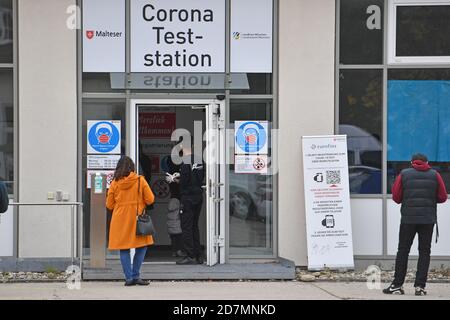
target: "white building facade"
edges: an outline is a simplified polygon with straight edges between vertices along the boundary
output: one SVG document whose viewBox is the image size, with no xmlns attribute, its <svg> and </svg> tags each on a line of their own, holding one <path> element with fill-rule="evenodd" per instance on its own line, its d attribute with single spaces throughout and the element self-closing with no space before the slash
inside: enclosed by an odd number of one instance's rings
<svg viewBox="0 0 450 320">
<path fill-rule="evenodd" d="M 224 130 L 215 146 L 226 164 L 210 170 L 217 205 L 210 205 L 206 196 L 200 222 L 201 242 L 212 264 L 287 260 L 300 267 L 308 265 L 301 136 L 346 134 L 348 138 L 353 243 L 356 269 L 377 263 L 391 269 L 395 258 L 400 218 L 399 206 L 393 202 L 390 190 L 395 175 L 408 164 L 409 156 L 416 152 L 426 153 L 433 167 L 439 169 L 448 187 L 450 183 L 446 115 L 450 110 L 450 41 L 446 32 L 450 27 L 450 1 L 404 0 L 214 0 L 172 1 L 150 0 L 0 0 L 1 19 L 0 68 L 0 177 L 7 182 L 12 202 L 19 204 L 0 216 L 0 270 L 41 270 L 51 265 L 63 268 L 78 258 L 81 251 L 88 262 L 92 232 L 89 173 L 99 171 L 87 161 L 99 155 L 89 151 L 88 121 L 120 121 L 120 150 L 114 156 L 129 155 L 137 162 L 140 173 L 145 175 L 157 197 L 154 213 L 159 230 L 156 248 L 149 253 L 149 261 L 160 255 L 163 262 L 170 247 L 169 236 L 164 234 L 166 208 L 169 191 L 164 182 L 164 159 L 170 152 L 172 130 L 181 127 L 194 134 L 196 121 L 201 123 L 200 130 L 216 125 Z M 268 124 L 268 149 L 260 155 L 269 163 L 268 173 L 241 173 L 233 139 L 226 131 L 234 132 L 241 120 Z M 442 204 L 438 209 L 440 240 L 432 246 L 432 264 L 449 266 L 450 258 L 450 204 Z M 72 216 L 71 206 L 41 206 L 46 203 L 58 204 L 83 203 Z M 114 252 L 107 252 L 107 259 L 113 260 L 117 257 Z M 102 170 L 109 174 L 112 168 L 105 165 Z M 56 201 L 60 191 L 64 201 Z M 417 255 L 416 244 L 410 254 Z"/>
</svg>

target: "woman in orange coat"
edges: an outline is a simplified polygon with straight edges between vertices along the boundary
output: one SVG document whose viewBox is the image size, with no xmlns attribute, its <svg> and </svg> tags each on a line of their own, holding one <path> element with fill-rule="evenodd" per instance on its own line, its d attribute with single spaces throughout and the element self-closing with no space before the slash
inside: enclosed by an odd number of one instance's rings
<svg viewBox="0 0 450 320">
<path fill-rule="evenodd" d="M 112 218 L 110 226 L 110 232 L 108 249 L 113 250 L 120 250 L 120 258 L 126 280 L 125 286 L 138 285 L 148 285 L 148 282 L 140 279 L 140 268 L 144 260 L 148 245 L 154 244 L 152 236 L 136 236 L 136 217 L 138 213 L 142 213 L 146 206 L 154 203 L 154 195 L 145 179 L 135 173 L 135 166 L 131 158 L 124 156 L 119 160 L 114 174 L 114 178 L 107 195 L 106 207 L 112 211 Z M 136 248 L 133 263 L 131 265 L 130 252 L 130 248 Z"/>
</svg>

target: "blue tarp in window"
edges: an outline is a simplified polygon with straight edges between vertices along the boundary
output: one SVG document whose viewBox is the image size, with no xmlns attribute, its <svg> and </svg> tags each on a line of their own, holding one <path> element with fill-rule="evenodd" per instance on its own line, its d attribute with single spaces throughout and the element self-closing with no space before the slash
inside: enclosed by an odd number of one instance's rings
<svg viewBox="0 0 450 320">
<path fill-rule="evenodd" d="M 388 141 L 388 161 L 409 161 L 412 154 L 420 152 L 426 155 L 430 161 L 434 161 L 443 162 L 450 161 L 450 81 L 420 80 L 388 80 Z"/>
</svg>

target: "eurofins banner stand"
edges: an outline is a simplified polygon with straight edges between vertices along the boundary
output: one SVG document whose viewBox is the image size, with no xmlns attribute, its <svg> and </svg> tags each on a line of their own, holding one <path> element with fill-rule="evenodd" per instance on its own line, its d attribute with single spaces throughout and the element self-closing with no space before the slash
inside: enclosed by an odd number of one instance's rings
<svg viewBox="0 0 450 320">
<path fill-rule="evenodd" d="M 320 270 L 325 268 L 340 269 L 354 269 L 352 234 L 347 149 L 347 139 L 345 135 L 335 136 L 302 136 L 305 201 L 308 254 L 308 270 Z"/>
</svg>

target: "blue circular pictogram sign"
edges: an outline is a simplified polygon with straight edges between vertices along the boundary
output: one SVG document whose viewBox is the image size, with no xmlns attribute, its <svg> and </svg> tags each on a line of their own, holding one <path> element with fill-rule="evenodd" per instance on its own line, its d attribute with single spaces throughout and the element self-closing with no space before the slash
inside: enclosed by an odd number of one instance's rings
<svg viewBox="0 0 450 320">
<path fill-rule="evenodd" d="M 106 121 L 102 121 L 100 122 L 96 122 L 90 129 L 88 135 L 88 142 L 91 147 L 96 151 L 100 153 L 111 153 L 116 149 L 120 142 L 120 133 L 114 123 Z"/>
<path fill-rule="evenodd" d="M 240 149 L 246 153 L 257 153 L 261 151 L 266 145 L 267 141 L 267 132 L 264 126 L 257 122 L 252 122 L 245 122 L 237 129 L 236 136 L 236 143 Z"/>
</svg>

